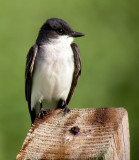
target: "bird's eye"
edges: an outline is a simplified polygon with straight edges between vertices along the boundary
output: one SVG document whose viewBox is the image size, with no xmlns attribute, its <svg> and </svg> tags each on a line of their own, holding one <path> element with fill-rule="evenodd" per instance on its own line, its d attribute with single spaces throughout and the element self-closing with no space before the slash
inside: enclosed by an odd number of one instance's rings
<svg viewBox="0 0 139 160">
<path fill-rule="evenodd" d="M 58 29 L 57 32 L 58 34 L 62 35 L 64 33 L 63 29 Z"/>
</svg>

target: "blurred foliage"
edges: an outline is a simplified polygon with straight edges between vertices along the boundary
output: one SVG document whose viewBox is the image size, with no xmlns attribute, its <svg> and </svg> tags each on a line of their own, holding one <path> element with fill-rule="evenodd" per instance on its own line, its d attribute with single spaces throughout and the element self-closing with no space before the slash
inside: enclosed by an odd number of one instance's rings
<svg viewBox="0 0 139 160">
<path fill-rule="evenodd" d="M 0 127 L 0 160 L 7 160 L 15 159 L 16 155 L 19 151 L 30 126 L 30 119 L 24 93 L 24 74 L 26 54 L 31 46 L 35 42 L 39 29 L 46 19 L 53 17 L 61 18 L 68 22 L 73 29 L 85 33 L 86 36 L 75 40 L 80 49 L 82 61 L 82 74 L 74 95 L 69 106 L 74 108 L 81 107 L 125 107 L 127 110 L 129 115 L 131 142 L 131 160 L 139 159 L 138 155 L 139 129 L 139 103 L 138 99 L 139 91 L 139 75 L 138 77 L 139 69 L 138 61 L 139 55 L 139 45 L 138 41 L 139 33 L 139 14 L 138 7 L 139 1 L 135 0 L 119 1 L 121 0 L 115 1 L 107 0 L 103 1 L 99 0 L 88 0 L 84 1 L 78 0 L 72 0 L 68 1 L 62 0 L 56 1 L 52 0 L 28 1 L 27 0 L 21 1 L 17 0 L 9 1 L 0 0 L 0 76 Z"/>
</svg>

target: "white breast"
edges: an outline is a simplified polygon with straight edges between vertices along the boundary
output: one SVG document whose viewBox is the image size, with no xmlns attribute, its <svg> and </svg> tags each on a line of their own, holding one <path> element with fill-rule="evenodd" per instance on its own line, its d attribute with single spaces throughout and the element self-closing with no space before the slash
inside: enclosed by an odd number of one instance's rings
<svg viewBox="0 0 139 160">
<path fill-rule="evenodd" d="M 43 105 L 43 108 L 52 109 L 56 108 L 59 100 L 60 99 L 66 100 L 71 86 L 73 76 L 74 68 L 74 64 L 73 53 L 70 45 L 73 39 L 71 39 L 65 36 L 62 36 L 62 38 L 54 40 L 51 43 L 44 45 L 41 46 L 37 55 L 37 57 L 35 67 L 35 72 L 33 77 L 33 81 L 31 99 L 31 108 L 33 108 L 37 106 L 41 101 Z"/>
</svg>

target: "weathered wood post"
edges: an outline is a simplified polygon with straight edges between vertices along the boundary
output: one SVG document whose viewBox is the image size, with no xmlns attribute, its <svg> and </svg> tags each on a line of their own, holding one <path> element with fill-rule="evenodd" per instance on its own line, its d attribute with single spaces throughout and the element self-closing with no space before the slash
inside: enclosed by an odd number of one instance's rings
<svg viewBox="0 0 139 160">
<path fill-rule="evenodd" d="M 42 119 L 36 119 L 34 124 L 31 127 L 27 136 L 19 153 L 16 158 L 18 160 L 26 160 L 30 159 L 32 160 L 37 159 L 41 160 L 50 159 L 77 159 L 108 160 L 130 160 L 129 128 L 128 121 L 128 116 L 126 110 L 123 108 L 102 108 L 100 109 L 72 109 L 70 113 L 69 113 L 64 116 L 62 110 L 55 110 L 46 115 L 46 118 Z"/>
</svg>

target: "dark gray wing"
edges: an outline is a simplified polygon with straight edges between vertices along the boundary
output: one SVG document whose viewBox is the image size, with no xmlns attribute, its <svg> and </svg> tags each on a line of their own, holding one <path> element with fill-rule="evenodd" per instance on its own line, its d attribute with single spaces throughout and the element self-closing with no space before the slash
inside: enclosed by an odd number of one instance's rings
<svg viewBox="0 0 139 160">
<path fill-rule="evenodd" d="M 78 47 L 75 43 L 72 43 L 71 45 L 74 55 L 74 66 L 75 64 L 74 68 L 75 67 L 73 75 L 73 78 L 69 94 L 67 98 L 66 102 L 67 106 L 70 101 L 74 92 L 76 86 L 80 75 L 81 75 L 81 60 L 80 53 Z"/>
<path fill-rule="evenodd" d="M 34 121 L 35 117 L 35 112 L 31 110 L 31 95 L 32 83 L 32 79 L 34 68 L 35 61 L 38 50 L 38 46 L 36 43 L 35 45 L 31 47 L 28 53 L 26 62 L 25 77 L 25 92 L 26 100 L 28 101 L 28 105 L 31 118 L 32 122 Z"/>
</svg>

